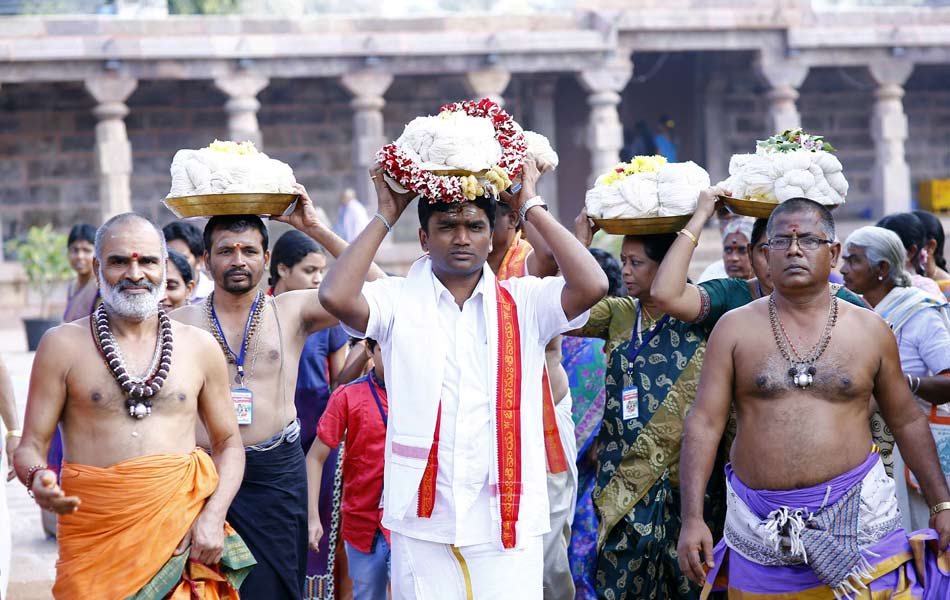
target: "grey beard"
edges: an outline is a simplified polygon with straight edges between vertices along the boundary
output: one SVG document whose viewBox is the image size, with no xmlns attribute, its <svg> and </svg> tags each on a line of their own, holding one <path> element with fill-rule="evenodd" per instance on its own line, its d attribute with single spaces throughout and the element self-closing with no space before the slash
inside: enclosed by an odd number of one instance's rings
<svg viewBox="0 0 950 600">
<path fill-rule="evenodd" d="M 164 295 L 166 284 L 164 274 L 160 285 L 146 284 L 149 288 L 147 294 L 127 296 L 122 290 L 117 289 L 121 284 L 121 282 L 113 286 L 104 285 L 100 286 L 100 294 L 103 302 L 112 314 L 134 321 L 142 321 L 158 313 L 159 302 Z M 100 282 L 104 280 L 100 271 Z"/>
</svg>

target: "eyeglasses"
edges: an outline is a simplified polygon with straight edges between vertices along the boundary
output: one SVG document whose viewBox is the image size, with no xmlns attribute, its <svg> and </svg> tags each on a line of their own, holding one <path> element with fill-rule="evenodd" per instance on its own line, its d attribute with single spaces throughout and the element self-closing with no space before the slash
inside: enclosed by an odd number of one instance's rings
<svg viewBox="0 0 950 600">
<path fill-rule="evenodd" d="M 773 238 L 768 241 L 768 248 L 776 250 L 786 250 L 790 248 L 793 242 L 797 242 L 800 250 L 811 251 L 817 250 L 823 244 L 833 244 L 834 240 L 823 239 L 816 236 L 809 236 L 799 237 L 795 236 L 793 237 L 779 237 Z"/>
</svg>

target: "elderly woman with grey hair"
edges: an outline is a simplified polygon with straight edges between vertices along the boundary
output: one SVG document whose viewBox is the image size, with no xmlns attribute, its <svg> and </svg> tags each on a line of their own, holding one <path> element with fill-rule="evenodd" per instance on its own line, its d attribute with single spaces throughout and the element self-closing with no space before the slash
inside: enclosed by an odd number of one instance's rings
<svg viewBox="0 0 950 600">
<path fill-rule="evenodd" d="M 891 230 L 867 225 L 855 231 L 845 241 L 842 252 L 843 262 L 840 271 L 848 288 L 861 295 L 888 324 L 897 338 L 902 370 L 922 410 L 929 414 L 944 472 L 950 475 L 950 409 L 950 355 L 950 305 L 945 299 L 928 294 L 913 286 L 911 275 L 905 270 L 906 252 L 898 235 Z M 929 511 L 920 494 L 910 494 L 910 526 L 915 529 L 928 527 Z"/>
</svg>

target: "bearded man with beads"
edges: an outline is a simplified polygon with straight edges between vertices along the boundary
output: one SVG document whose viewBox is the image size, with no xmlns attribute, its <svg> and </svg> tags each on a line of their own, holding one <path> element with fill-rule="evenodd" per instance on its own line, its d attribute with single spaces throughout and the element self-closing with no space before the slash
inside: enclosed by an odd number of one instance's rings
<svg viewBox="0 0 950 600">
<path fill-rule="evenodd" d="M 34 359 L 22 441 L 14 457 L 17 474 L 41 508 L 59 514 L 59 557 L 53 595 L 57 598 L 238 598 L 237 590 L 255 561 L 241 539 L 225 521 L 226 512 L 239 487 L 244 469 L 244 455 L 235 414 L 228 397 L 226 363 L 210 333 L 170 320 L 158 303 L 164 294 L 167 250 L 162 232 L 145 218 L 128 212 L 109 219 L 96 233 L 94 267 L 102 303 L 93 315 L 53 328 L 43 338 Z M 45 460 L 47 448 L 58 423 L 62 428 L 65 449 L 61 488 Z M 213 458 L 196 446 L 196 432 L 199 418 L 208 432 Z"/>
</svg>

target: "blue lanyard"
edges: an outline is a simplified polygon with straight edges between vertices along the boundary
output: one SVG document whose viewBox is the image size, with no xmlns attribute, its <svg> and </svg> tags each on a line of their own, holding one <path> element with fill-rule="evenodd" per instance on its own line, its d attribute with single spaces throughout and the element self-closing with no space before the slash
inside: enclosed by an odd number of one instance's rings
<svg viewBox="0 0 950 600">
<path fill-rule="evenodd" d="M 638 343 L 635 341 L 640 338 L 641 314 L 641 306 L 638 301 L 634 329 L 629 346 L 628 363 L 628 372 L 632 372 L 635 359 L 638 357 L 642 350 L 664 326 L 669 321 L 669 315 L 664 315 L 654 326 L 648 333 L 645 339 L 643 339 Z"/>
<path fill-rule="evenodd" d="M 262 298 L 262 293 L 258 292 L 247 319 L 239 355 L 236 354 L 230 346 L 224 333 L 213 305 L 213 297 L 209 299 L 213 319 L 216 327 L 225 345 L 235 361 L 238 375 L 241 378 L 243 386 L 244 370 L 244 365 L 250 326 L 258 305 Z"/>
<path fill-rule="evenodd" d="M 369 386 L 378 408 L 383 422 L 384 426 L 388 428 L 388 420 L 387 415 L 383 407 L 379 396 L 376 390 L 376 387 L 373 380 L 375 375 L 371 373 L 367 375 L 368 381 Z"/>
</svg>

